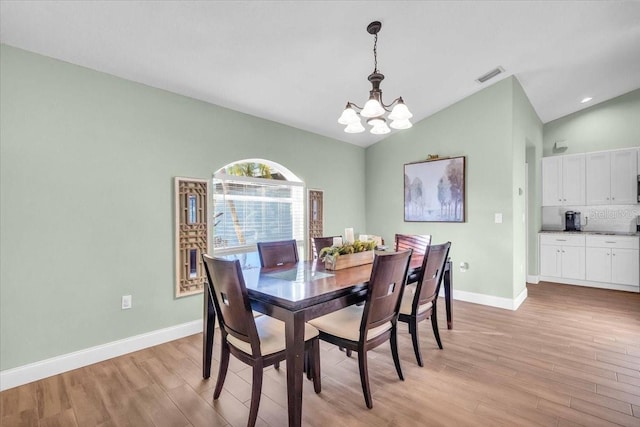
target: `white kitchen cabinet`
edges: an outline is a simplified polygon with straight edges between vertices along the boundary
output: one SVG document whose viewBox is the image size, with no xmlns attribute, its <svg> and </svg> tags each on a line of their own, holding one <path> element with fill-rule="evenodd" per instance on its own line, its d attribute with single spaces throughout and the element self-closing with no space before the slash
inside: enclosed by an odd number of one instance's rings
<svg viewBox="0 0 640 427">
<path fill-rule="evenodd" d="M 540 234 L 540 276 L 580 280 L 585 280 L 585 237 L 581 235 L 553 234 Z"/>
<path fill-rule="evenodd" d="M 586 250 L 586 279 L 589 280 L 599 282 L 611 282 L 611 249 L 607 248 L 593 247 L 588 247 Z"/>
<path fill-rule="evenodd" d="M 586 154 L 586 205 L 625 204 L 637 204 L 637 199 L 638 149 L 628 149 L 620 150 L 597 152 Z"/>
<path fill-rule="evenodd" d="M 559 156 L 542 158 L 542 206 L 558 206 L 562 205 L 562 157 Z"/>
<path fill-rule="evenodd" d="M 546 245 L 540 244 L 540 274 L 543 276 L 561 278 L 561 245 Z"/>
<path fill-rule="evenodd" d="M 548 157 L 542 158 L 542 206 L 584 205 L 586 200 L 585 187 L 585 154 Z"/>
<path fill-rule="evenodd" d="M 586 153 L 586 203 L 589 205 L 603 205 L 610 204 L 611 192 L 611 157 L 609 152 Z"/>
<path fill-rule="evenodd" d="M 586 280 L 598 282 L 604 282 L 622 285 L 638 286 L 640 283 L 640 256 L 639 245 L 640 241 L 638 237 L 614 236 L 588 235 L 586 239 Z"/>
<path fill-rule="evenodd" d="M 637 155 L 638 149 L 630 149 L 628 150 L 617 150 L 611 152 L 611 200 L 613 204 L 637 204 L 637 178 L 638 172 Z"/>
<path fill-rule="evenodd" d="M 611 282 L 618 284 L 638 286 L 640 277 L 639 252 L 638 250 L 628 249 L 612 249 L 611 266 Z"/>
</svg>

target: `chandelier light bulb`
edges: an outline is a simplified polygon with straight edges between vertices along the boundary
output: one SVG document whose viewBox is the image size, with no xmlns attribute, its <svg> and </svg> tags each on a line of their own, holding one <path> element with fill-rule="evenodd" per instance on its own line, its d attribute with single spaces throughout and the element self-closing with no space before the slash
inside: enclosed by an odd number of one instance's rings
<svg viewBox="0 0 640 427">
<path fill-rule="evenodd" d="M 357 122 L 351 123 L 343 130 L 347 133 L 360 133 L 365 131 L 365 129 L 359 120 Z"/>
<path fill-rule="evenodd" d="M 370 133 L 377 135 L 387 134 L 390 133 L 390 129 L 383 120 L 381 124 L 375 125 L 371 128 Z"/>
<path fill-rule="evenodd" d="M 380 126 L 385 124 L 385 120 L 383 118 L 379 117 L 375 117 L 368 120 L 367 119 L 367 124 L 371 125 L 373 127 Z"/>
<path fill-rule="evenodd" d="M 412 127 L 412 123 L 407 119 L 403 120 L 395 120 L 390 123 L 390 127 L 394 129 L 402 130 L 411 128 Z"/>
<path fill-rule="evenodd" d="M 360 121 L 360 120 L 355 110 L 349 106 L 347 106 L 341 115 L 338 120 L 338 123 L 343 125 L 347 125 Z"/>
<path fill-rule="evenodd" d="M 382 115 L 386 112 L 379 101 L 371 97 L 365 104 L 363 109 L 360 114 L 364 117 L 377 117 Z"/>
<path fill-rule="evenodd" d="M 407 120 L 413 117 L 412 113 L 410 112 L 408 108 L 404 103 L 401 98 L 400 98 L 389 116 L 389 120 Z"/>
</svg>

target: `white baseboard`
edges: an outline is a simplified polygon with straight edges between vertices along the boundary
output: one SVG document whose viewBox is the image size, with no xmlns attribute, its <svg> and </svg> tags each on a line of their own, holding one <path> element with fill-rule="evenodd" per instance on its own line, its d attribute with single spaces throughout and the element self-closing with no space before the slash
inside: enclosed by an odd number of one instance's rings
<svg viewBox="0 0 640 427">
<path fill-rule="evenodd" d="M 527 296 L 527 290 L 526 288 L 514 299 L 494 296 L 470 292 L 458 290 L 453 290 L 453 299 L 484 305 L 515 311 L 523 303 Z"/>
<path fill-rule="evenodd" d="M 120 340 L 58 356 L 15 368 L 0 371 L 0 391 L 15 387 L 75 369 L 146 348 L 202 332 L 202 319 L 130 337 Z"/>
<path fill-rule="evenodd" d="M 637 285 L 625 285 L 610 283 L 588 281 L 545 276 L 541 276 L 540 281 L 559 283 L 564 284 L 598 288 L 614 290 L 618 290 L 638 293 L 640 291 L 640 287 Z"/>
<path fill-rule="evenodd" d="M 527 280 L 526 278 L 527 283 L 534 284 L 538 284 L 540 280 L 539 276 L 537 275 L 527 275 Z"/>
</svg>

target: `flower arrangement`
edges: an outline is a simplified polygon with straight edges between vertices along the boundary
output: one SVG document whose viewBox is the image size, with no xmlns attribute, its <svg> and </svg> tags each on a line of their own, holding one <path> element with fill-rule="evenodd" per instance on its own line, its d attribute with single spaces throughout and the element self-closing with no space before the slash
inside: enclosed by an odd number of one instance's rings
<svg viewBox="0 0 640 427">
<path fill-rule="evenodd" d="M 326 257 L 336 258 L 340 255 L 352 254 L 362 252 L 374 250 L 376 247 L 376 243 L 374 240 L 366 241 L 355 240 L 353 243 L 346 243 L 342 245 L 338 246 L 333 246 L 324 248 L 320 250 L 319 256 L 322 260 Z"/>
</svg>

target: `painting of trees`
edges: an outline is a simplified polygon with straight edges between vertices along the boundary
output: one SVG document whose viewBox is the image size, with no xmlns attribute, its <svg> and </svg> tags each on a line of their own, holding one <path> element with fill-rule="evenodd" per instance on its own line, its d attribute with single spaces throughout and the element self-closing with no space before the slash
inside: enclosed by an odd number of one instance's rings
<svg viewBox="0 0 640 427">
<path fill-rule="evenodd" d="M 451 222 L 464 222 L 465 218 L 464 204 L 465 172 L 465 157 L 457 157 L 448 159 L 406 164 L 404 177 L 405 211 L 405 221 L 428 221 Z"/>
</svg>

